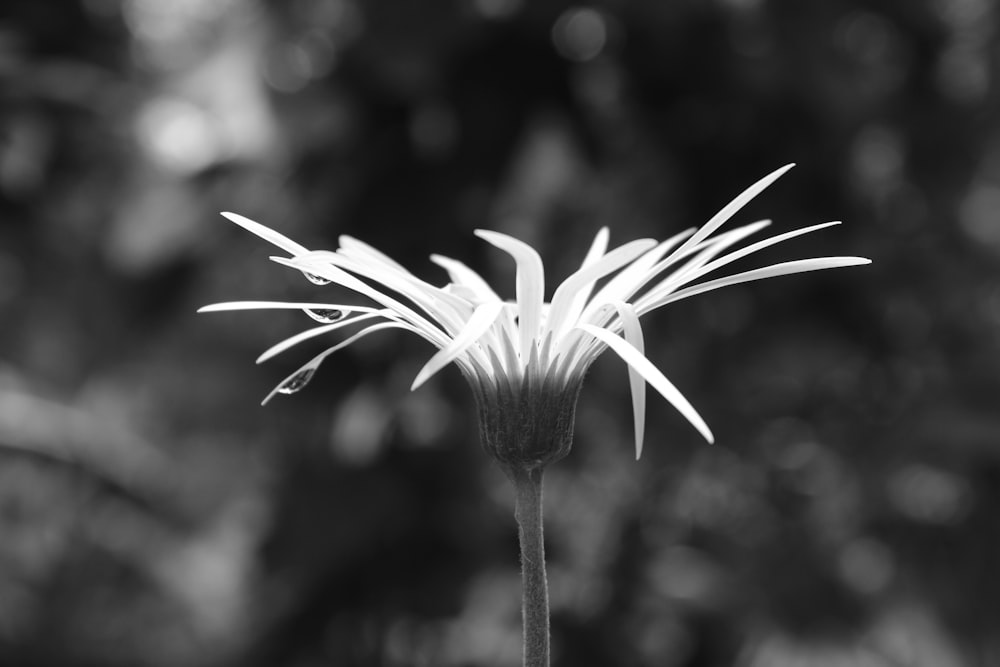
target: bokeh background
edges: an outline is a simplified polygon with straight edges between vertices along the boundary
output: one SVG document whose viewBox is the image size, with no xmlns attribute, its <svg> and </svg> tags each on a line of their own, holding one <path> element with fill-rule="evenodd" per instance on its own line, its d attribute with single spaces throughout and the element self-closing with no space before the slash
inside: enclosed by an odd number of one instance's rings
<svg viewBox="0 0 1000 667">
<path fill-rule="evenodd" d="M 495 0 L 4 0 L 0 15 L 0 665 L 49 667 L 515 666 L 520 662 L 519 576 L 511 491 L 479 446 L 471 395 L 453 369 L 411 395 L 408 383 L 433 350 L 415 337 L 379 333 L 330 360 L 307 390 L 260 408 L 260 398 L 323 344 L 254 367 L 259 351 L 310 324 L 301 312 L 194 314 L 205 303 L 246 298 L 321 299 L 329 292 L 266 260 L 270 247 L 217 215 L 237 210 L 314 247 L 332 246 L 344 232 L 368 241 L 430 280 L 445 281 L 427 257 L 432 251 L 461 258 L 513 294 L 513 263 L 470 234 L 478 226 L 512 233 L 540 249 L 554 282 L 578 264 L 597 228 L 608 225 L 614 242 L 669 235 L 706 220 L 742 188 L 787 161 L 800 164 L 737 217 L 742 222 L 771 217 L 779 231 L 836 218 L 847 224 L 776 248 L 773 261 L 829 254 L 869 256 L 874 265 L 736 287 L 678 304 L 646 318 L 648 352 L 714 426 L 719 443 L 708 447 L 668 405 L 651 396 L 646 453 L 634 462 L 626 372 L 610 355 L 594 366 L 581 398 L 574 451 L 548 472 L 546 497 L 555 666 L 988 667 L 1000 664 L 1000 222 L 997 3 L 980 0 Z"/>
</svg>

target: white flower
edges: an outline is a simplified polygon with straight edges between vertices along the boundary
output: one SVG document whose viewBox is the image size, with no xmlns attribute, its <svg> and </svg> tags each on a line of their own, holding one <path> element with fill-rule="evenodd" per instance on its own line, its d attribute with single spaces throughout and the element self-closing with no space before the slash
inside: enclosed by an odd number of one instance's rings
<svg viewBox="0 0 1000 667">
<path fill-rule="evenodd" d="M 321 324 L 270 347 L 257 361 L 264 361 L 308 339 L 351 327 L 358 329 L 351 336 L 322 352 L 280 383 L 263 402 L 280 393 L 293 393 L 306 384 L 326 357 L 370 333 L 391 328 L 409 330 L 439 348 L 414 378 L 414 390 L 447 365 L 454 362 L 470 382 L 479 405 L 484 444 L 502 461 L 534 461 L 540 466 L 565 454 L 569 447 L 576 397 L 588 366 L 608 348 L 627 363 L 633 403 L 636 457 L 642 453 L 647 383 L 666 399 L 711 443 L 713 435 L 699 414 L 659 369 L 645 357 L 640 316 L 670 303 L 725 286 L 788 274 L 871 263 L 868 259 L 853 257 L 823 257 L 784 262 L 723 277 L 704 279 L 734 261 L 781 242 L 840 223 L 830 222 L 791 231 L 734 249 L 740 242 L 769 225 L 765 220 L 715 234 L 742 207 L 794 165 L 787 165 L 754 183 L 699 229 L 688 229 L 663 242 L 640 239 L 608 251 L 609 229 L 600 229 L 579 270 L 563 281 L 546 302 L 542 259 L 532 247 L 499 232 L 477 230 L 475 235 L 511 255 L 516 263 L 516 300 L 502 300 L 480 275 L 457 260 L 435 255 L 430 258 L 447 272 L 451 282 L 441 288 L 425 282 L 382 253 L 357 239 L 342 236 L 337 251 L 311 251 L 269 228 L 233 213 L 223 213 L 228 219 L 276 245 L 291 256 L 271 259 L 297 270 L 316 284 L 336 284 L 370 298 L 374 307 L 333 303 L 235 302 L 210 305 L 200 311 L 256 309 L 301 309 Z"/>
</svg>

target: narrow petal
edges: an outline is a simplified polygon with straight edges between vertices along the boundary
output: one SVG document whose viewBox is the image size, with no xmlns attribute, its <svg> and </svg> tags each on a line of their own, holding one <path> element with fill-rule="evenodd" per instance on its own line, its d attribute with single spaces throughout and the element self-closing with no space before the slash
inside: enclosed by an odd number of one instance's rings
<svg viewBox="0 0 1000 667">
<path fill-rule="evenodd" d="M 583 290 L 590 291 L 596 281 L 630 263 L 638 257 L 657 245 L 653 239 L 641 239 L 626 244 L 605 255 L 595 262 L 569 276 L 556 290 L 553 296 L 547 324 L 547 328 L 558 338 L 567 323 L 576 323 L 584 304 L 574 298 Z M 574 305 L 580 308 L 576 311 L 572 310 Z"/>
<path fill-rule="evenodd" d="M 310 380 L 325 358 L 357 341 L 361 338 L 377 331 L 393 328 L 400 328 L 409 329 L 406 325 L 396 322 L 382 322 L 365 328 L 349 338 L 326 350 L 318 355 L 281 381 L 262 401 L 262 405 L 267 404 L 277 393 L 291 394 L 303 388 Z"/>
<path fill-rule="evenodd" d="M 581 265 L 581 270 L 593 265 L 606 253 L 610 236 L 610 230 L 606 226 L 601 228 L 595 236 L 590 248 Z M 583 286 L 573 298 L 569 308 L 570 314 L 567 319 L 575 321 L 585 309 L 587 302 L 592 294 L 595 282 Z M 551 322 L 551 316 L 548 321 Z"/>
<path fill-rule="evenodd" d="M 770 173 L 746 189 L 718 212 L 706 223 L 684 244 L 676 252 L 681 255 L 689 248 L 696 245 L 713 233 L 749 202 L 794 166 L 794 164 L 788 164 Z"/>
<path fill-rule="evenodd" d="M 599 260 L 607 251 L 610 234 L 609 228 L 605 226 L 599 229 L 581 265 L 581 268 L 586 268 Z"/>
<path fill-rule="evenodd" d="M 696 272 L 728 248 L 738 243 L 744 239 L 767 227 L 771 224 L 771 220 L 764 220 L 735 228 L 704 241 L 696 246 L 689 248 L 688 253 L 695 255 L 681 266 L 673 271 L 661 284 L 668 282 L 681 283 L 688 282 L 692 273 Z M 672 265 L 687 256 L 674 253 L 668 258 L 657 263 L 650 271 L 651 275 L 659 274 Z"/>
<path fill-rule="evenodd" d="M 312 273 L 368 297 L 385 307 L 397 317 L 413 326 L 415 331 L 439 347 L 446 345 L 449 339 L 439 326 L 433 324 L 412 309 L 339 268 L 328 263 L 305 259 L 285 259 L 278 257 L 271 257 L 273 261 L 301 271 Z"/>
<path fill-rule="evenodd" d="M 359 322 L 379 317 L 385 317 L 389 315 L 388 311 L 377 311 L 372 313 L 363 314 L 353 318 L 341 320 L 334 323 L 308 329 L 281 341 L 264 352 L 257 358 L 256 363 L 260 364 L 305 341 Z"/>
<path fill-rule="evenodd" d="M 293 256 L 309 253 L 308 249 L 274 230 L 241 215 L 229 212 L 222 212 L 221 215 L 240 226 L 263 239 L 281 248 Z"/>
<path fill-rule="evenodd" d="M 316 260 L 321 264 L 328 264 L 370 281 L 379 283 L 392 291 L 402 295 L 415 304 L 444 328 L 452 337 L 460 331 L 466 319 L 471 315 L 473 304 L 461 296 L 449 292 L 418 278 L 405 270 L 395 268 L 394 263 L 372 249 L 372 253 L 365 253 L 363 244 L 355 240 L 351 245 L 352 251 L 346 254 L 317 251 L 298 258 L 300 262 Z"/>
<path fill-rule="evenodd" d="M 504 307 L 503 303 L 498 301 L 483 304 L 476 308 L 463 330 L 446 346 L 437 352 L 425 365 L 417 375 L 411 387 L 411 391 L 416 389 L 431 377 L 464 352 L 467 348 L 475 343 L 494 323 Z"/>
<path fill-rule="evenodd" d="M 519 346 L 521 363 L 525 365 L 530 356 L 530 350 L 538 336 L 540 329 L 544 296 L 544 269 L 541 257 L 531 246 L 517 239 L 501 233 L 485 230 L 475 230 L 476 235 L 511 255 L 514 259 L 517 267 L 516 278 L 516 294 L 518 309 Z"/>
<path fill-rule="evenodd" d="M 697 429 L 708 442 L 714 442 L 714 438 L 708 426 L 693 407 L 667 378 L 642 354 L 634 347 L 622 338 L 604 329 L 591 325 L 583 324 L 578 327 L 589 333 L 606 344 L 630 366 L 634 369 L 667 400 Z"/>
<path fill-rule="evenodd" d="M 634 293 L 655 276 L 650 270 L 661 257 L 690 235 L 695 232 L 695 228 L 689 228 L 660 243 L 657 247 L 649 251 L 608 281 L 587 304 L 580 317 L 584 320 L 614 300 L 628 301 Z"/>
<path fill-rule="evenodd" d="M 840 221 L 831 221 L 794 230 L 765 239 L 718 258 L 706 264 L 697 270 L 695 277 L 699 277 L 737 260 L 774 245 L 816 231 L 841 224 Z"/>
<path fill-rule="evenodd" d="M 486 281 L 476 272 L 461 262 L 441 255 L 434 254 L 430 256 L 431 261 L 445 269 L 453 283 L 468 288 L 482 301 L 500 301 L 499 297 Z"/>
<path fill-rule="evenodd" d="M 338 239 L 342 252 L 352 253 L 356 253 L 363 257 L 374 259 L 399 272 L 406 275 L 412 275 L 410 271 L 388 256 L 370 245 L 356 238 L 345 235 L 341 235 Z"/>
<path fill-rule="evenodd" d="M 645 379 L 633 366 L 628 365 L 629 381 L 633 405 L 634 431 L 636 451 L 636 460 L 640 458 L 643 449 L 646 402 Z M 617 311 L 622 323 L 625 340 L 634 347 L 639 354 L 644 356 L 644 338 L 638 316 L 633 306 L 622 301 L 616 301 L 611 304 Z"/>
<path fill-rule="evenodd" d="M 334 309 L 349 312 L 373 312 L 377 309 L 365 306 L 322 303 L 307 303 L 264 301 L 236 301 L 211 304 L 202 307 L 197 310 L 198 313 L 267 309 L 291 309 L 296 310 L 319 309 Z"/>
<path fill-rule="evenodd" d="M 648 294 L 635 303 L 640 315 L 667 304 L 692 296 L 731 285 L 761 280 L 774 277 L 827 269 L 871 264 L 871 259 L 856 257 L 825 257 L 792 261 L 780 263 L 691 286 L 678 291 L 664 294 Z"/>
<path fill-rule="evenodd" d="M 770 221 L 765 220 L 742 226 L 718 235 L 688 250 L 688 255 L 679 255 L 675 253 L 666 259 L 659 262 L 649 270 L 650 279 L 661 273 L 671 265 L 691 254 L 695 255 L 657 283 L 647 289 L 645 294 L 663 294 L 671 292 L 683 285 L 691 282 L 701 275 L 701 269 L 728 248 L 770 225 Z"/>
</svg>

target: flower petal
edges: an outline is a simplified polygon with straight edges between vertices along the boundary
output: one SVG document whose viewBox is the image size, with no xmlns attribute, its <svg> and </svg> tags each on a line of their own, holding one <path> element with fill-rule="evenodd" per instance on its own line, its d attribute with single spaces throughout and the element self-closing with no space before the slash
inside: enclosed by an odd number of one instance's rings
<svg viewBox="0 0 1000 667">
<path fill-rule="evenodd" d="M 435 354 L 418 373 L 411 386 L 411 391 L 416 389 L 477 341 L 493 324 L 505 306 L 501 301 L 484 303 L 476 308 L 465 327 L 450 343 Z"/>
<path fill-rule="evenodd" d="M 629 381 L 633 405 L 634 431 L 636 451 L 636 461 L 640 458 L 643 448 L 646 401 L 645 381 L 641 374 L 632 366 L 628 364 Z M 622 323 L 625 340 L 633 346 L 640 355 L 645 355 L 643 334 L 637 313 L 632 305 L 621 301 L 616 301 L 611 304 L 617 311 Z"/>
<path fill-rule="evenodd" d="M 386 317 L 391 314 L 387 311 L 383 310 L 364 314 L 348 319 L 341 320 L 334 323 L 308 329 L 281 341 L 264 352 L 257 358 L 256 363 L 260 364 L 297 345 L 307 340 L 359 322 L 379 317 Z"/>
<path fill-rule="evenodd" d="M 633 368 L 686 418 L 702 435 L 709 443 L 714 442 L 714 438 L 708 426 L 689 402 L 663 374 L 659 369 L 634 347 L 622 338 L 604 329 L 589 324 L 580 324 L 580 328 L 606 344 L 632 368 Z"/>
<path fill-rule="evenodd" d="M 615 300 L 628 301 L 634 293 L 650 280 L 655 274 L 651 273 L 651 267 L 657 264 L 659 259 L 696 230 L 689 228 L 660 243 L 657 247 L 649 251 L 608 281 L 589 302 L 581 315 L 580 319 L 585 319 Z"/>
<path fill-rule="evenodd" d="M 657 294 L 651 293 L 638 300 L 635 305 L 640 315 L 665 305 L 685 298 L 731 285 L 755 281 L 780 276 L 834 268 L 864 265 L 871 264 L 871 259 L 856 257 L 823 257 L 785 262 L 736 274 L 688 287 L 677 291 Z"/>
<path fill-rule="evenodd" d="M 341 253 L 348 256 L 355 255 L 363 259 L 375 260 L 405 275 L 412 276 L 412 273 L 400 264 L 385 254 L 368 244 L 356 238 L 346 235 L 342 235 L 338 238 Z"/>
<path fill-rule="evenodd" d="M 407 325 L 397 322 L 382 322 L 370 326 L 358 332 L 349 338 L 326 350 L 318 355 L 281 381 L 262 401 L 260 405 L 264 405 L 279 393 L 293 394 L 308 383 L 325 358 L 337 351 L 350 345 L 361 338 L 377 331 L 392 328 L 399 328 L 408 329 Z"/>
<path fill-rule="evenodd" d="M 585 268 L 591 265 L 597 261 L 606 253 L 609 241 L 610 233 L 610 229 L 606 226 L 599 229 L 582 263 L 581 268 Z"/>
<path fill-rule="evenodd" d="M 692 277 L 692 279 L 702 276 L 730 263 L 764 249 L 790 239 L 833 226 L 841 224 L 840 221 L 831 221 L 794 230 L 767 238 L 711 261 L 699 268 Z"/>
<path fill-rule="evenodd" d="M 439 347 L 446 345 L 449 339 L 439 326 L 433 324 L 412 309 L 332 264 L 315 259 L 285 259 L 278 257 L 271 257 L 273 261 L 301 271 L 312 273 L 370 298 L 383 306 L 399 319 L 413 325 L 414 331 Z"/>
<path fill-rule="evenodd" d="M 471 315 L 473 304 L 461 296 L 449 292 L 418 278 L 407 271 L 396 268 L 390 260 L 385 261 L 375 254 L 366 254 L 362 247 L 352 245 L 352 251 L 345 254 L 341 252 L 317 251 L 296 259 L 300 262 L 313 261 L 334 266 L 342 270 L 371 281 L 379 283 L 390 290 L 404 296 L 433 318 L 452 336 L 460 330 L 465 320 Z"/>
<path fill-rule="evenodd" d="M 264 309 L 291 309 L 295 310 L 318 309 L 334 309 L 349 312 L 375 312 L 376 309 L 370 307 L 338 304 L 318 303 L 281 302 L 269 301 L 236 301 L 211 304 L 199 308 L 196 312 L 201 313 Z"/>
<path fill-rule="evenodd" d="M 500 301 L 499 297 L 486 281 L 476 272 L 461 262 L 441 255 L 434 254 L 430 256 L 431 261 L 445 269 L 453 283 L 468 288 L 482 301 Z"/>
<path fill-rule="evenodd" d="M 575 298 L 582 292 L 588 293 L 596 281 L 628 264 L 657 245 L 653 239 L 641 239 L 626 244 L 610 252 L 588 266 L 580 269 L 566 279 L 556 290 L 553 296 L 546 326 L 558 339 L 567 323 L 575 323 L 583 308 L 584 303 Z M 574 313 L 574 306 L 579 307 Z"/>
<path fill-rule="evenodd" d="M 681 286 L 691 282 L 699 276 L 702 268 L 726 249 L 769 225 L 771 221 L 765 220 L 738 227 L 706 240 L 697 246 L 689 248 L 686 255 L 673 254 L 666 259 L 659 262 L 649 270 L 650 279 L 663 272 L 666 268 L 689 255 L 695 255 L 644 292 L 643 299 L 652 294 L 662 295 L 674 291 Z"/>
<path fill-rule="evenodd" d="M 770 225 L 771 220 L 764 220 L 741 226 L 718 235 L 688 249 L 687 253 L 695 255 L 674 271 L 658 285 L 649 289 L 654 290 L 667 283 L 675 284 L 689 282 L 692 274 L 700 269 L 728 248 Z M 675 253 L 668 258 L 657 263 L 650 271 L 651 275 L 659 274 L 671 265 L 687 256 Z"/>
<path fill-rule="evenodd" d="M 476 235 L 511 255 L 515 260 L 517 266 L 516 279 L 516 294 L 518 309 L 519 346 L 521 363 L 525 365 L 530 357 L 530 349 L 539 335 L 542 316 L 542 308 L 544 297 L 544 269 L 541 257 L 530 245 L 505 234 L 486 230 L 474 230 Z"/>
<path fill-rule="evenodd" d="M 794 166 L 793 162 L 774 171 L 762 178 L 746 189 L 718 212 L 675 252 L 682 255 L 687 249 L 698 244 L 709 236 L 727 221 L 745 205 Z"/>
<path fill-rule="evenodd" d="M 294 256 L 308 253 L 308 249 L 274 230 L 241 215 L 229 212 L 222 212 L 221 215 L 240 226 L 263 239 L 281 248 Z"/>
</svg>

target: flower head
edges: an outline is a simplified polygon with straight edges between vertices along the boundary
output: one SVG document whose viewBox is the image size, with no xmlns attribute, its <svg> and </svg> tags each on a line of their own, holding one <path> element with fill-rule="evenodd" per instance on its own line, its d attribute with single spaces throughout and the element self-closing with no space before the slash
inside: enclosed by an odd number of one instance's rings
<svg viewBox="0 0 1000 667">
<path fill-rule="evenodd" d="M 265 226 L 230 212 L 222 215 L 282 249 L 290 256 L 271 259 L 303 273 L 313 284 L 336 284 L 369 298 L 375 305 L 252 301 L 223 303 L 204 307 L 201 311 L 256 309 L 301 309 L 320 324 L 273 346 L 259 357 L 259 363 L 311 338 L 351 328 L 354 334 L 323 351 L 277 385 L 264 402 L 278 393 L 292 394 L 304 386 L 327 357 L 361 338 L 384 329 L 404 329 L 420 336 L 439 349 L 418 373 L 411 388 L 415 389 L 453 362 L 469 382 L 477 399 L 484 445 L 503 464 L 539 467 L 564 455 L 569 450 L 576 399 L 588 367 L 608 348 L 627 364 L 633 403 L 636 457 L 642 453 L 647 383 L 666 399 L 711 443 L 713 436 L 703 419 L 665 375 L 645 357 L 640 316 L 670 303 L 732 284 L 821 269 L 868 264 L 868 258 L 826 257 L 790 261 L 725 276 L 704 279 L 729 264 L 765 248 L 838 223 L 830 222 L 790 231 L 737 248 L 737 244 L 770 225 L 766 220 L 715 233 L 741 208 L 793 166 L 789 164 L 754 183 L 699 229 L 691 228 L 662 242 L 641 238 L 608 251 L 609 231 L 603 227 L 597 234 L 580 268 L 562 282 L 546 302 L 543 263 L 537 252 L 526 243 L 494 231 L 477 230 L 475 235 L 512 256 L 516 264 L 515 301 L 502 300 L 479 274 L 457 260 L 433 254 L 431 260 L 446 271 L 451 281 L 442 288 L 425 282 L 376 249 L 356 239 L 342 236 L 337 251 L 312 251 Z"/>
</svg>

